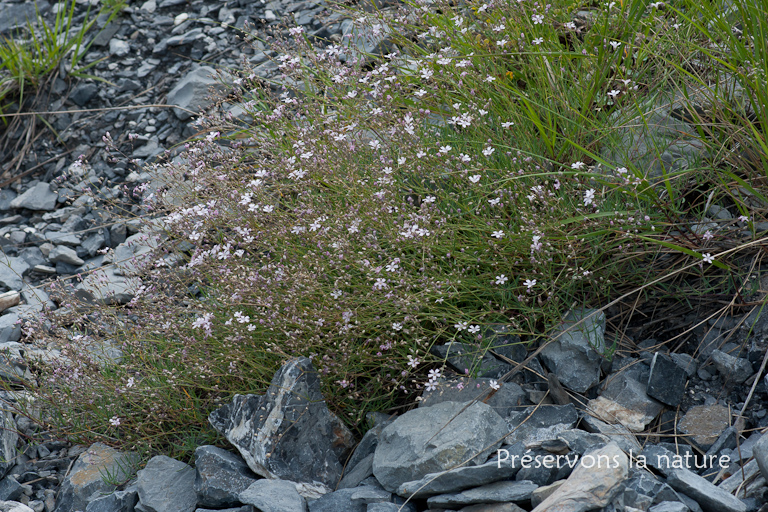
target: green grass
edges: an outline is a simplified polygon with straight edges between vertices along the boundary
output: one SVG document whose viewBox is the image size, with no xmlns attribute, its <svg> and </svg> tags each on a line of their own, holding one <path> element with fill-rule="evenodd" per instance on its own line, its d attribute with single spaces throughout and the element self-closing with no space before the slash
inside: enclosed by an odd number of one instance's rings
<svg viewBox="0 0 768 512">
<path fill-rule="evenodd" d="M 428 349 L 451 340 L 488 347 L 479 337 L 491 324 L 503 324 L 533 348 L 572 307 L 618 308 L 621 317 L 631 317 L 637 303 L 707 305 L 712 292 L 729 298 L 731 308 L 742 305 L 761 243 L 756 230 L 766 207 L 765 54 L 768 0 L 735 2 L 745 37 L 735 37 L 728 23 L 715 16 L 719 3 L 679 0 L 655 7 L 638 0 L 596 5 L 554 0 L 547 13 L 527 1 L 485 10 L 479 1 L 462 8 L 440 3 L 409 17 L 374 20 L 398 27 L 397 56 L 340 65 L 332 52 L 316 51 L 303 35 L 271 43 L 292 57 L 280 63 L 294 86 L 277 99 L 243 71 L 238 91 L 252 119 L 243 124 L 213 116 L 204 120 L 209 136 L 191 144 L 185 164 L 161 168 L 172 177 L 185 175 L 183 208 L 168 208 L 170 240 L 192 240 L 197 250 L 183 254 L 185 269 L 150 268 L 140 297 L 123 309 L 103 308 L 100 318 L 78 322 L 84 337 L 73 341 L 69 324 L 37 331 L 38 341 L 61 347 L 69 360 L 55 368 L 39 365 L 34 392 L 51 413 L 48 427 L 80 442 L 102 441 L 125 448 L 189 458 L 197 443 L 219 441 L 205 422 L 208 413 L 236 393 L 261 393 L 286 357 L 310 356 L 320 372 L 329 406 L 351 426 L 362 432 L 369 411 L 403 411 L 428 382 L 428 370 L 449 371 Z M 648 124 L 648 100 L 677 90 L 684 97 L 703 87 L 717 99 L 709 112 L 682 109 L 711 157 L 653 176 L 630 157 L 623 166 L 602 156 L 634 125 Z M 79 346 L 106 338 L 121 340 L 124 355 L 121 364 L 105 367 L 91 360 Z M 693 231 L 711 205 L 729 209 L 733 218 L 708 231 Z M 729 80 L 737 82 L 752 111 L 744 110 L 723 86 Z M 590 26 L 568 26 L 575 10 L 590 10 Z M 742 165 L 732 151 L 737 146 L 749 149 L 751 165 Z M 187 293 L 192 284 L 204 292 L 199 296 Z M 606 358 L 622 347 L 610 346 Z"/>
</svg>

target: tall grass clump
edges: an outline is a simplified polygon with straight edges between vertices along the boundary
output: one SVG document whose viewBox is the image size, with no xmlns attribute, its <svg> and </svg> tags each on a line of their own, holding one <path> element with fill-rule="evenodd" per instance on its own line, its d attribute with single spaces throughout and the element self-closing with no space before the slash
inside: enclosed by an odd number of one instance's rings
<svg viewBox="0 0 768 512">
<path fill-rule="evenodd" d="M 60 322 L 34 332 L 39 341 L 62 348 L 57 365 L 38 367 L 36 397 L 52 414 L 50 421 L 61 434 L 188 456 L 197 443 L 215 439 L 206 423 L 207 412 L 236 393 L 261 393 L 286 357 L 309 356 L 320 373 L 329 406 L 353 427 L 363 430 L 366 411 L 399 411 L 448 370 L 428 349 L 453 340 L 476 346 L 478 356 L 488 349 L 490 328 L 503 323 L 526 344 L 535 345 L 574 306 L 602 307 L 622 297 L 662 300 L 682 288 L 694 292 L 719 286 L 728 294 L 742 289 L 741 268 L 757 220 L 754 207 L 733 200 L 738 186 L 762 175 L 764 167 L 743 178 L 715 161 L 654 177 L 631 163 L 620 166 L 601 157 L 601 149 L 621 139 L 616 120 L 636 117 L 645 101 L 668 87 L 686 91 L 691 82 L 710 83 L 679 64 L 694 56 L 711 64 L 710 74 L 730 63 L 705 44 L 719 28 L 701 2 L 612 2 L 594 7 L 555 0 L 550 5 L 533 2 L 415 3 L 399 11 L 383 11 L 368 24 L 367 41 L 390 40 L 383 54 L 375 57 L 354 51 L 355 34 L 338 45 L 314 40 L 295 27 L 271 44 L 283 77 L 279 84 L 261 81 L 245 65 L 230 98 L 245 110 L 241 117 L 211 115 L 199 121 L 205 136 L 190 142 L 172 162 L 155 167 L 172 190 L 144 190 L 144 212 L 163 216 L 163 243 L 154 258 L 145 261 L 143 284 L 130 304 L 112 311 L 106 307 L 76 320 L 77 332 Z M 703 231 L 706 210 L 690 208 L 686 189 L 708 185 L 712 201 L 742 217 Z M 721 132 L 747 134 L 764 162 L 764 124 L 733 115 Z M 107 364 L 84 349 L 109 339 L 121 346 L 120 364 Z M 766 17 L 751 21 L 763 28 Z"/>
</svg>

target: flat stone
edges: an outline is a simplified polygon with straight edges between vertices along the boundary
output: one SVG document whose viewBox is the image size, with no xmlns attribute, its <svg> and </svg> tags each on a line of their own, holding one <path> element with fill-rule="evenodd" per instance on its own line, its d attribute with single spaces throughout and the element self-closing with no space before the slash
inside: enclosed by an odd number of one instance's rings
<svg viewBox="0 0 768 512">
<path fill-rule="evenodd" d="M 220 508 L 235 506 L 240 504 L 239 494 L 247 489 L 258 477 L 252 473 L 242 458 L 218 447 L 205 445 L 197 447 L 195 451 L 195 465 L 196 475 L 194 485 L 194 489 L 197 494 L 199 506 Z"/>
<path fill-rule="evenodd" d="M 19 341 L 21 334 L 20 316 L 16 313 L 8 312 L 0 317 L 0 343 Z"/>
<path fill-rule="evenodd" d="M 50 5 L 46 0 L 42 0 L 35 3 L 21 3 L 15 4 L 3 3 L 0 7 L 0 34 L 5 35 L 9 35 L 14 30 L 23 27 L 27 27 L 28 20 L 32 20 L 36 19 L 36 8 L 40 13 L 44 13 L 50 10 Z"/>
<path fill-rule="evenodd" d="M 131 301 L 135 295 L 136 290 L 141 286 L 141 279 L 133 277 L 125 277 L 118 274 L 114 266 L 109 266 L 103 270 L 88 274 L 78 286 L 78 289 L 86 290 L 92 294 L 97 302 L 104 304 L 125 304 Z"/>
<path fill-rule="evenodd" d="M 764 434 L 762 436 L 753 447 L 753 455 L 763 477 L 768 481 L 768 435 Z"/>
<path fill-rule="evenodd" d="M 112 38 L 109 43 L 109 54 L 119 57 L 123 57 L 129 54 L 131 50 L 130 44 L 126 41 L 118 39 Z"/>
<path fill-rule="evenodd" d="M 687 469 L 670 469 L 667 478 L 667 483 L 674 489 L 687 495 L 697 501 L 705 512 L 746 512 L 748 507 L 739 499 L 714 485 L 707 480 L 699 476 Z"/>
<path fill-rule="evenodd" d="M 718 438 L 730 425 L 731 414 L 728 408 L 720 405 L 711 405 L 707 406 L 692 406 L 678 424 L 678 430 L 683 433 L 689 435 L 691 440 L 703 450 L 707 451 Z"/>
<path fill-rule="evenodd" d="M 352 496 L 357 492 L 359 488 L 343 489 L 328 493 L 316 500 L 312 501 L 308 504 L 309 512 L 366 512 L 367 505 L 363 503 L 357 503 L 352 501 Z"/>
<path fill-rule="evenodd" d="M 690 509 L 683 503 L 678 501 L 677 502 L 665 501 L 649 508 L 647 512 L 689 512 Z"/>
<path fill-rule="evenodd" d="M 716 368 L 722 376 L 724 380 L 738 384 L 744 383 L 750 377 L 754 374 L 752 367 L 747 359 L 735 357 L 719 350 L 714 350 L 711 356 Z"/>
<path fill-rule="evenodd" d="M 322 492 L 336 486 L 342 474 L 341 460 L 345 460 L 354 445 L 353 436 L 339 418 L 329 411 L 320 390 L 320 380 L 309 359 L 301 357 L 288 362 L 276 373 L 265 395 L 235 395 L 232 402 L 212 412 L 209 416 L 209 423 L 235 446 L 253 472 L 267 478 L 277 478 L 314 485 Z"/>
<path fill-rule="evenodd" d="M 38 211 L 51 211 L 55 209 L 58 196 L 56 192 L 51 191 L 49 183 L 44 182 L 39 182 L 27 190 L 22 194 L 11 201 L 10 206 L 15 209 L 23 208 Z"/>
<path fill-rule="evenodd" d="M 696 361 L 693 357 L 688 354 L 682 353 L 673 353 L 668 356 L 679 366 L 679 367 L 683 369 L 686 375 L 690 378 L 694 377 L 696 375 L 698 368 Z"/>
<path fill-rule="evenodd" d="M 681 402 L 685 392 L 686 375 L 685 371 L 668 356 L 657 351 L 652 359 L 649 378 L 647 384 L 646 393 L 650 396 L 669 406 L 674 407 L 678 406 Z"/>
<path fill-rule="evenodd" d="M 70 99 L 80 107 L 84 107 L 97 95 L 99 88 L 95 83 L 81 83 L 74 87 L 70 95 Z"/>
<path fill-rule="evenodd" d="M 581 455 L 591 449 L 608 444 L 611 441 L 609 437 L 601 434 L 591 433 L 578 429 L 571 429 L 560 432 L 557 436 L 557 439 L 563 441 L 568 447 L 572 451 Z"/>
<path fill-rule="evenodd" d="M 524 480 L 519 481 L 507 481 L 497 482 L 468 490 L 458 493 L 444 494 L 432 497 L 427 500 L 427 504 L 432 508 L 439 507 L 448 507 L 453 508 L 457 506 L 491 503 L 503 503 L 508 502 L 523 503 L 529 501 L 533 492 L 538 486 L 532 482 Z"/>
<path fill-rule="evenodd" d="M 294 483 L 285 480 L 275 479 L 262 479 L 254 482 L 245 490 L 239 494 L 239 501 L 245 504 L 253 505 L 262 512 L 305 512 L 307 509 L 306 501 L 298 492 Z"/>
<path fill-rule="evenodd" d="M 397 418 L 382 431 L 374 456 L 373 471 L 376 478 L 387 491 L 396 492 L 402 484 L 420 479 L 430 473 L 436 473 L 455 468 L 463 464 L 479 465 L 486 461 L 488 457 L 501 443 L 509 429 L 507 423 L 489 406 L 481 402 L 466 403 L 444 402 L 430 407 L 414 409 Z"/>
<path fill-rule="evenodd" d="M 23 287 L 23 281 L 22 276 L 31 266 L 22 258 L 10 256 L 10 257 L 2 255 L 0 258 L 0 284 L 8 288 L 13 291 L 20 291 Z"/>
<path fill-rule="evenodd" d="M 504 440 L 504 444 L 513 444 L 521 441 L 527 448 L 538 447 L 543 441 L 556 439 L 560 433 L 574 428 L 579 418 L 577 411 L 573 404 L 559 406 L 553 405 L 532 406 L 523 410 L 510 413 L 506 419 L 509 426 L 510 433 Z"/>
<path fill-rule="evenodd" d="M 457 468 L 445 472 L 428 474 L 419 480 L 402 484 L 397 491 L 398 495 L 407 497 L 418 498 L 439 494 L 461 491 L 468 488 L 477 487 L 499 481 L 513 478 L 521 467 L 508 461 L 506 463 L 493 460 L 482 465 Z"/>
<path fill-rule="evenodd" d="M 612 442 L 602 448 L 588 452 L 580 459 L 579 463 L 565 482 L 535 508 L 533 512 L 553 512 L 557 511 L 584 512 L 604 507 L 621 491 L 623 482 L 628 478 L 629 470 L 629 460 L 627 456 L 616 443 Z"/>
<path fill-rule="evenodd" d="M 595 313 L 595 310 L 586 309 L 571 312 L 554 332 L 551 340 L 542 350 L 539 356 L 546 367 L 555 374 L 562 385 L 567 388 L 578 393 L 584 393 L 600 381 L 601 354 L 605 351 L 604 333 L 605 329 L 605 315 L 601 312 Z M 577 322 L 590 315 L 594 315 L 574 328 Z"/>
<path fill-rule="evenodd" d="M 586 414 L 582 416 L 582 428 L 589 432 L 601 434 L 609 437 L 611 441 L 615 442 L 626 452 L 632 451 L 638 453 L 642 450 L 642 446 L 638 441 L 635 435 L 628 429 L 622 425 L 609 424 Z"/>
<path fill-rule="evenodd" d="M 197 505 L 197 496 L 194 490 L 195 470 L 187 464 L 163 455 L 152 457 L 145 467 L 137 473 L 137 484 L 140 503 L 135 509 L 139 512 L 193 512 Z"/>
<path fill-rule="evenodd" d="M 84 264 L 84 260 L 78 257 L 76 251 L 72 248 L 61 245 L 54 248 L 49 254 L 49 260 L 53 263 L 65 263 L 70 265 L 79 266 Z"/>
</svg>

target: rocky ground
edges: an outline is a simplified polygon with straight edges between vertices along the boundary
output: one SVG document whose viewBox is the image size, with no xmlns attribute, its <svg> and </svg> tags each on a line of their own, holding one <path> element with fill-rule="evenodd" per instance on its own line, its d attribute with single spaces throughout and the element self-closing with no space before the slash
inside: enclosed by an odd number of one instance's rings
<svg viewBox="0 0 768 512">
<path fill-rule="evenodd" d="M 597 355 L 618 333 L 607 329 L 604 313 L 578 309 L 566 315 L 556 340 L 541 350 L 525 349 L 499 325 L 488 330 L 494 349 L 482 357 L 477 379 L 460 378 L 468 367 L 476 368 L 475 347 L 455 343 L 434 348 L 451 370 L 415 409 L 396 418 L 381 414 L 371 419 L 377 425 L 359 441 L 323 406 L 317 380 L 307 359 L 287 363 L 264 396 L 242 396 L 210 415 L 210 423 L 232 443 L 232 452 L 206 446 L 197 449 L 195 468 L 166 457 L 156 457 L 133 479 L 126 471 L 132 456 L 100 444 L 85 448 L 41 437 L 29 419 L 3 411 L 0 507 L 4 510 L 165 512 L 216 509 L 276 511 L 373 511 L 458 509 L 466 511 L 583 510 L 672 512 L 767 510 L 768 451 L 765 368 L 768 316 L 757 309 L 709 320 L 689 308 L 646 320 L 619 339 L 617 355 L 610 362 Z M 65 316 L 69 293 L 90 300 L 129 302 L 140 279 L 130 274 L 136 258 L 152 249 L 153 241 L 144 223 L 118 219 L 88 192 L 138 213 L 134 189 L 161 190 L 162 178 L 143 172 L 140 167 L 197 133 L 192 114 L 209 105 L 208 86 L 218 87 L 206 62 L 234 70 L 247 60 L 260 78 L 280 78 L 263 45 L 247 45 L 231 27 L 265 33 L 286 22 L 303 26 L 311 36 L 338 41 L 352 32 L 351 20 L 330 12 L 323 1 L 151 1 L 130 6 L 109 25 L 100 18 L 86 62 L 99 61 L 91 71 L 111 84 L 72 79 L 65 65 L 43 93 L 46 103 L 37 105 L 58 134 L 58 140 L 40 127 L 23 158 L 18 158 L 30 120 L 13 125 L 0 152 L 0 243 L 5 261 L 0 267 L 0 348 L 10 356 L 0 367 L 5 380 L 28 375 L 23 355 L 54 356 L 25 342 L 19 322 L 35 316 L 45 305 Z M 679 138 L 680 133 L 696 133 L 680 113 L 678 99 L 672 94 L 659 100 L 649 127 L 655 137 L 670 141 L 660 160 L 649 157 L 648 131 L 627 129 L 626 139 L 653 174 L 669 164 L 679 167 L 703 148 Z M 34 11 L 29 3 L 0 2 L 0 35 L 6 35 Z M 127 157 L 113 162 L 103 150 L 107 131 Z M 52 292 L 47 285 L 52 279 L 79 275 L 85 279 Z M 735 212 L 713 206 L 708 213 L 713 220 L 732 219 Z M 670 352 L 666 339 L 697 324 Z M 89 270 L 105 266 L 108 279 L 90 279 Z M 378 42 L 355 36 L 346 40 L 373 49 Z M 42 1 L 37 6 L 49 17 L 54 8 Z M 265 416 L 286 420 L 277 426 Z"/>
</svg>

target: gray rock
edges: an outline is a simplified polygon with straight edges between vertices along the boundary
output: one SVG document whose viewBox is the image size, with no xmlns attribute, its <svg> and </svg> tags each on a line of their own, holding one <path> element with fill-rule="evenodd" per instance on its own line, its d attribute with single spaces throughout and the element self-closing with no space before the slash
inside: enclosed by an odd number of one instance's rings
<svg viewBox="0 0 768 512">
<path fill-rule="evenodd" d="M 768 435 L 763 434 L 754 446 L 752 450 L 753 454 L 763 477 L 768 481 Z"/>
<path fill-rule="evenodd" d="M 198 497 L 199 506 L 219 508 L 238 505 L 241 501 L 238 495 L 247 489 L 257 478 L 241 458 L 218 447 L 205 445 L 198 447 L 195 451 L 195 465 L 196 475 L 194 485 L 194 489 Z"/>
<path fill-rule="evenodd" d="M 489 406 L 481 402 L 467 403 L 444 402 L 431 407 L 414 409 L 397 418 L 382 431 L 374 456 L 373 471 L 376 478 L 387 491 L 396 492 L 402 484 L 420 479 L 429 474 L 456 468 L 463 464 L 478 465 L 486 461 L 489 455 L 498 447 L 509 430 L 506 422 Z"/>
<path fill-rule="evenodd" d="M 556 439 L 560 433 L 574 428 L 579 418 L 577 411 L 573 404 L 558 406 L 553 405 L 533 406 L 521 411 L 510 413 L 506 419 L 509 426 L 510 433 L 504 441 L 506 445 L 521 442 L 528 448 L 540 446 L 543 441 Z"/>
<path fill-rule="evenodd" d="M 158 246 L 160 242 L 160 235 L 156 234 L 138 233 L 129 237 L 115 248 L 113 260 L 117 268 L 116 273 L 126 276 L 129 276 L 140 272 L 143 267 L 152 261 L 152 253 Z"/>
<path fill-rule="evenodd" d="M 521 481 L 502 481 L 471 489 L 459 493 L 445 494 L 432 497 L 427 500 L 427 504 L 432 508 L 439 507 L 445 507 L 454 508 L 458 506 L 491 503 L 503 503 L 507 502 L 522 503 L 529 501 L 533 492 L 538 486 L 532 482 L 523 480 Z"/>
<path fill-rule="evenodd" d="M 114 449 L 101 443 L 95 443 L 80 455 L 62 484 L 58 498 L 56 512 L 73 512 L 86 509 L 89 499 L 96 493 L 107 493 L 115 490 L 115 486 L 104 482 L 104 474 L 112 475 L 117 481 L 129 477 L 130 468 L 135 462 L 134 455 L 121 453 Z"/>
<path fill-rule="evenodd" d="M 0 512 L 42 512 L 38 510 L 35 510 L 24 504 L 19 502 L 11 501 L 2 501 L 0 504 Z M 30 506 L 34 502 L 30 501 Z"/>
<path fill-rule="evenodd" d="M 138 491 L 134 488 L 130 490 L 118 491 L 97 498 L 89 502 L 84 512 L 133 512 L 138 500 Z"/>
<path fill-rule="evenodd" d="M 50 211 L 55 209 L 58 196 L 56 192 L 51 191 L 49 183 L 44 182 L 39 182 L 28 189 L 22 194 L 11 201 L 10 204 L 11 208 L 17 209 L 22 208 L 39 211 Z"/>
<path fill-rule="evenodd" d="M 605 350 L 604 334 L 605 330 L 605 315 L 601 312 L 595 313 L 595 310 L 586 309 L 571 312 L 553 334 L 553 340 L 544 347 L 540 354 L 541 360 L 557 377 L 563 386 L 576 392 L 583 393 L 599 382 L 602 359 L 601 355 Z M 577 322 L 589 315 L 593 315 L 577 326 L 573 327 Z"/>
<path fill-rule="evenodd" d="M 371 453 L 349 469 L 345 471 L 344 475 L 339 483 L 338 488 L 341 489 L 357 487 L 363 480 L 373 475 L 373 460 L 374 454 Z"/>
<path fill-rule="evenodd" d="M 76 251 L 69 247 L 58 245 L 49 254 L 49 260 L 53 263 L 65 263 L 70 265 L 79 266 L 84 264 L 84 260 L 78 257 Z"/>
<path fill-rule="evenodd" d="M 262 512 L 305 512 L 307 509 L 306 501 L 298 492 L 294 483 L 285 480 L 275 479 L 261 479 L 250 484 L 250 486 L 239 494 L 239 501 L 245 504 L 253 505 Z"/>
<path fill-rule="evenodd" d="M 0 343 L 13 342 L 19 341 L 21 334 L 20 316 L 16 313 L 6 313 L 0 317 Z"/>
<path fill-rule="evenodd" d="M 495 504 L 487 504 L 471 505 L 460 509 L 460 512 L 524 512 L 526 511 L 513 503 L 497 503 Z"/>
<path fill-rule="evenodd" d="M 224 87 L 213 77 L 218 76 L 215 69 L 207 66 L 202 66 L 184 76 L 168 94 L 167 103 L 184 109 L 174 109 L 174 113 L 180 120 L 184 121 L 190 118 L 193 114 L 205 109 L 212 105 L 210 98 L 209 86 L 222 91 Z"/>
<path fill-rule="evenodd" d="M 77 247 L 82 242 L 79 236 L 73 233 L 66 232 L 60 231 L 49 231 L 45 233 L 45 239 L 50 242 L 54 244 L 71 246 L 72 247 Z"/>
<path fill-rule="evenodd" d="M 335 487 L 342 474 L 341 460 L 345 460 L 354 443 L 352 435 L 339 418 L 329 411 L 320 390 L 320 381 L 309 359 L 299 358 L 288 362 L 276 373 L 265 395 L 236 395 L 231 403 L 209 414 L 209 423 L 236 447 L 248 465 L 255 473 L 268 478 L 281 478 L 297 482 L 316 484 L 321 488 Z"/>
<path fill-rule="evenodd" d="M 697 501 L 705 512 L 746 512 L 747 508 L 743 502 L 731 494 L 728 493 L 687 469 L 675 468 L 668 470 L 667 482 L 671 487 L 680 492 L 684 493 Z"/>
<path fill-rule="evenodd" d="M 622 491 L 612 499 L 612 504 L 618 510 L 631 506 L 644 510 L 652 505 L 667 501 L 680 501 L 680 495 L 668 485 L 657 478 L 651 473 L 646 471 L 637 471 L 632 477 L 625 481 Z"/>
<path fill-rule="evenodd" d="M 24 259 L 17 257 L 0 255 L 0 285 L 4 286 L 15 291 L 20 291 L 23 287 L 23 282 L 22 275 L 31 267 Z"/>
<path fill-rule="evenodd" d="M 488 353 L 478 345 L 455 342 L 451 342 L 446 344 L 433 346 L 430 351 L 436 356 L 446 361 L 462 375 L 467 375 L 491 378 L 499 378 L 513 368 L 511 366 L 498 360 Z"/>
<path fill-rule="evenodd" d="M 137 476 L 138 495 L 140 503 L 135 509 L 140 512 L 193 512 L 197 504 L 197 496 L 194 490 L 195 470 L 187 464 L 163 455 L 152 457 L 143 470 L 138 471 Z"/>
<path fill-rule="evenodd" d="M 497 383 L 500 389 L 495 390 L 489 385 L 492 379 L 484 378 L 473 379 L 469 377 L 455 380 L 440 380 L 436 385 L 436 389 L 424 392 L 418 407 L 428 407 L 445 401 L 462 402 L 477 400 L 489 404 L 500 416 L 505 417 L 514 410 L 530 405 L 526 392 L 517 384 L 513 382 Z"/>
<path fill-rule="evenodd" d="M 511 463 L 508 458 L 506 462 L 494 460 L 478 466 L 461 467 L 444 472 L 427 474 L 422 479 L 402 484 L 397 491 L 398 495 L 408 497 L 419 498 L 439 494 L 455 492 L 492 483 L 501 480 L 510 479 L 514 477 L 520 469 L 520 465 Z"/>
<path fill-rule="evenodd" d="M 84 107 L 97 95 L 99 88 L 95 83 L 79 83 L 72 91 L 70 95 L 70 99 L 79 106 Z"/>
<path fill-rule="evenodd" d="M 118 274 L 114 267 L 110 266 L 101 271 L 90 273 L 78 285 L 78 289 L 86 290 L 92 294 L 97 302 L 105 304 L 125 304 L 131 301 L 135 295 L 136 290 L 141 286 L 141 280 L 137 278 L 133 277 L 128 278 Z"/>
<path fill-rule="evenodd" d="M 0 479 L 0 501 L 16 501 L 22 494 L 23 488 L 13 476 L 9 475 L 4 478 Z"/>
<path fill-rule="evenodd" d="M 570 450 L 580 455 L 591 449 L 608 444 L 610 441 L 610 437 L 600 434 L 591 433 L 578 429 L 573 429 L 560 432 L 556 438 L 566 443 Z"/>
<path fill-rule="evenodd" d="M 355 26 L 353 20 L 347 19 L 342 22 L 341 27 L 343 37 L 342 41 L 347 50 L 344 54 L 340 56 L 340 60 L 344 62 L 352 57 L 357 58 L 361 58 L 370 60 L 371 56 L 378 56 L 390 53 L 393 49 L 394 45 L 390 36 L 392 30 L 389 26 L 380 24 L 376 29 L 366 26 Z"/>
<path fill-rule="evenodd" d="M 106 238 L 102 230 L 100 230 L 92 234 L 82 242 L 81 246 L 83 250 L 87 252 L 89 256 L 94 257 L 101 248 L 105 246 L 106 242 Z"/>
<path fill-rule="evenodd" d="M 735 357 L 719 350 L 714 350 L 711 357 L 718 371 L 722 376 L 724 380 L 740 384 L 744 382 L 752 376 L 754 372 L 751 365 L 747 359 Z"/>
<path fill-rule="evenodd" d="M 686 374 L 684 370 L 678 365 L 667 355 L 656 352 L 651 363 L 651 368 L 646 391 L 648 395 L 667 405 L 674 407 L 678 406 L 681 402 L 685 392 Z"/>
<path fill-rule="evenodd" d="M 0 211 L 7 211 L 12 209 L 11 202 L 18 196 L 15 192 L 9 189 L 2 189 L 0 192 Z"/>
<path fill-rule="evenodd" d="M 365 503 L 357 502 L 352 502 L 352 496 L 361 488 L 355 488 L 351 489 L 344 489 L 329 493 L 316 500 L 310 502 L 308 506 L 310 512 L 366 512 L 367 506 Z"/>
</svg>

